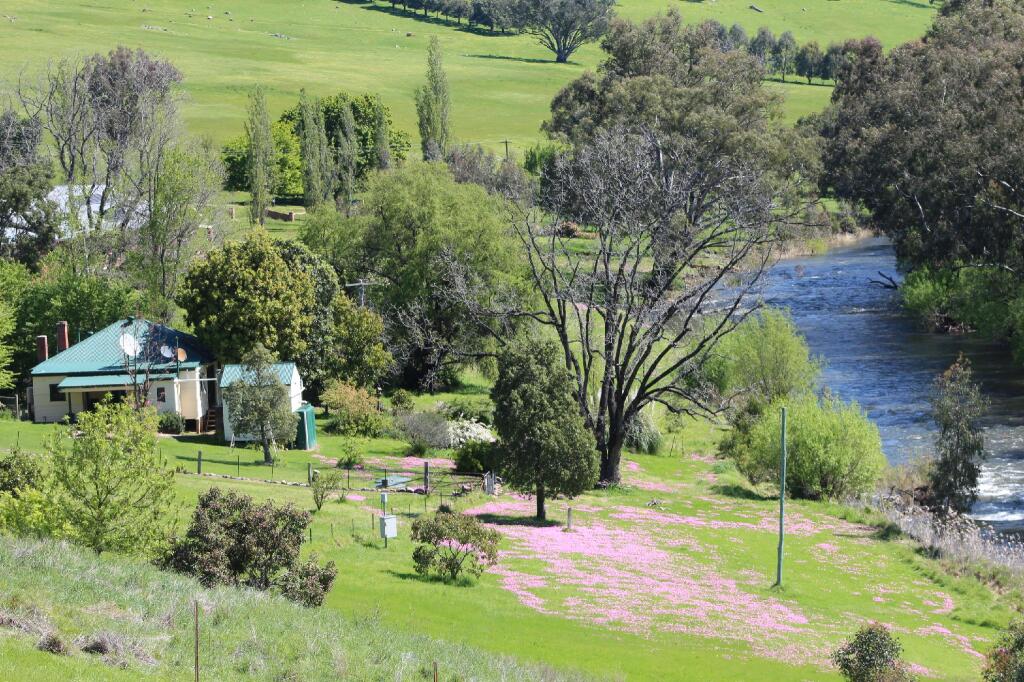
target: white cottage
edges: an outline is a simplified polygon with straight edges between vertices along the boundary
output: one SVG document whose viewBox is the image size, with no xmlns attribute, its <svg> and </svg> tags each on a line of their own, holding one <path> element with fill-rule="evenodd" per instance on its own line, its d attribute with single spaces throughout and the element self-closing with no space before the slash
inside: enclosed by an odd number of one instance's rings
<svg viewBox="0 0 1024 682">
<path fill-rule="evenodd" d="M 281 362 L 271 366 L 280 383 L 288 388 L 288 399 L 291 410 L 299 414 L 299 420 L 296 446 L 300 449 L 312 449 L 316 443 L 314 414 L 312 407 L 304 402 L 302 396 L 304 386 L 299 371 L 293 362 Z M 244 381 L 251 371 L 244 366 L 237 364 L 225 365 L 220 376 L 219 386 L 222 391 L 237 381 Z M 231 442 L 256 440 L 251 434 L 235 434 L 232 429 L 229 401 L 223 401 L 223 431 L 225 440 Z"/>
</svg>

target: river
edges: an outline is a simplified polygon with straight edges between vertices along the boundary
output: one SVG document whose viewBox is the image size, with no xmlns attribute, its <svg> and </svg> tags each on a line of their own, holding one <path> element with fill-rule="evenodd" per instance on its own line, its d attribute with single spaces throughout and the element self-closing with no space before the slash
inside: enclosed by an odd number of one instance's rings
<svg viewBox="0 0 1024 682">
<path fill-rule="evenodd" d="M 896 275 L 894 251 L 885 240 L 876 238 L 830 251 L 824 255 L 783 260 L 767 274 L 762 295 L 767 304 L 788 310 L 814 353 L 825 362 L 821 383 L 845 400 L 858 402 L 880 429 L 884 452 L 892 464 L 901 464 L 932 451 L 935 428 L 929 414 L 928 396 L 933 379 L 951 364 L 961 351 L 971 360 L 976 378 L 991 403 L 984 422 L 988 458 L 984 465 L 973 516 L 1001 530 L 1024 530 L 1024 369 L 1013 362 L 1006 348 L 971 336 L 929 333 L 901 310 L 897 291 L 869 284 L 869 279 L 878 279 L 878 271 Z"/>
</svg>

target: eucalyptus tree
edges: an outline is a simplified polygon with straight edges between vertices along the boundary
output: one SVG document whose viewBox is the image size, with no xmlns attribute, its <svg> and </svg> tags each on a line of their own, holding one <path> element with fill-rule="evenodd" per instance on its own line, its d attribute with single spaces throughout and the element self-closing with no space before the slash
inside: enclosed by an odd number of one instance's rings
<svg viewBox="0 0 1024 682">
<path fill-rule="evenodd" d="M 542 46 L 554 53 L 556 62 L 565 63 L 583 45 L 598 39 L 606 32 L 613 13 L 614 0 L 522 0 L 516 11 L 516 21 L 525 33 L 533 35 Z"/>
</svg>

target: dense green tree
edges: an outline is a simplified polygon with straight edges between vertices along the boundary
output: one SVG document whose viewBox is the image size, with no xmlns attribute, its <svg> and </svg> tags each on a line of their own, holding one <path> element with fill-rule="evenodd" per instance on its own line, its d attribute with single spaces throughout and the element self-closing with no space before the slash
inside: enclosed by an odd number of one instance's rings
<svg viewBox="0 0 1024 682">
<path fill-rule="evenodd" d="M 162 467 L 156 445 L 156 414 L 150 407 L 138 412 L 127 403 L 105 401 L 77 415 L 77 424 L 59 426 L 47 443 L 46 449 L 51 460 L 52 480 L 44 485 L 71 538 L 97 552 L 110 551 L 141 553 L 152 550 L 163 540 L 167 521 L 166 515 L 173 499 L 173 472 Z"/>
<path fill-rule="evenodd" d="M 223 389 L 223 396 L 228 408 L 232 431 L 238 436 L 246 435 L 252 437 L 261 445 L 266 465 L 273 462 L 271 447 L 275 445 L 284 446 L 295 440 L 298 421 L 298 416 L 292 412 L 288 386 L 282 384 L 279 376 L 273 365 L 279 359 L 259 342 L 242 360 L 243 376 Z"/>
<path fill-rule="evenodd" d="M 442 54 L 440 44 L 436 36 L 432 36 L 428 50 L 426 83 L 416 90 L 415 96 L 420 138 L 424 160 L 433 161 L 442 159 L 448 150 L 451 136 L 450 115 L 451 104 L 447 78 L 442 65 Z"/>
<path fill-rule="evenodd" d="M 523 0 L 515 10 L 515 22 L 525 33 L 533 35 L 542 46 L 554 53 L 556 62 L 565 63 L 582 45 L 600 38 L 606 31 L 613 12 L 614 0 Z"/>
<path fill-rule="evenodd" d="M 6 389 L 13 388 L 15 384 L 15 375 L 11 368 L 14 355 L 14 348 L 10 338 L 16 327 L 14 312 L 8 303 L 0 299 L 0 389 Z"/>
<path fill-rule="evenodd" d="M 384 324 L 382 318 L 372 309 L 357 306 L 349 296 L 340 293 L 332 302 L 333 324 L 333 347 L 331 351 L 332 376 L 364 388 L 375 387 L 393 369 L 394 359 L 384 344 Z"/>
<path fill-rule="evenodd" d="M 335 164 L 330 150 L 323 118 L 323 107 L 318 100 L 309 98 L 304 90 L 301 90 L 299 107 L 300 111 L 299 130 L 304 202 L 307 207 L 316 206 L 334 197 L 334 184 L 336 176 Z"/>
<path fill-rule="evenodd" d="M 750 42 L 750 40 L 744 28 L 739 23 L 734 23 L 729 30 L 729 39 L 732 49 L 739 50 L 747 50 Z"/>
<path fill-rule="evenodd" d="M 272 200 L 272 194 L 276 178 L 275 158 L 276 154 L 273 136 L 265 96 L 261 87 L 257 85 L 250 94 L 246 127 L 246 168 L 247 185 L 250 195 L 250 223 L 265 224 L 266 214 Z"/>
<path fill-rule="evenodd" d="M 930 470 L 929 491 L 930 505 L 940 512 L 968 513 L 976 498 L 980 466 L 985 457 L 984 436 L 978 420 L 986 411 L 987 401 L 981 394 L 979 386 L 975 383 L 969 361 L 961 356 L 952 366 L 935 380 L 931 398 L 933 418 L 939 430 L 936 439 L 937 456 Z"/>
<path fill-rule="evenodd" d="M 774 46 L 771 60 L 772 70 L 780 75 L 782 81 L 785 82 L 786 76 L 795 73 L 795 62 L 799 49 L 795 39 L 791 32 L 787 31 L 780 35 Z"/>
<path fill-rule="evenodd" d="M 758 62 L 763 67 L 768 67 L 775 50 L 777 41 L 772 31 L 765 27 L 760 27 L 757 32 L 754 38 L 751 39 L 748 46 L 748 51 Z"/>
<path fill-rule="evenodd" d="M 312 250 L 330 262 L 341 281 L 355 283 L 363 273 L 361 267 L 363 238 L 366 227 L 365 221 L 360 219 L 349 219 L 334 209 L 322 206 L 309 213 L 299 228 L 299 240 Z"/>
<path fill-rule="evenodd" d="M 470 271 L 482 291 L 514 277 L 517 267 L 511 242 L 499 212 L 497 201 L 479 187 L 455 182 L 447 168 L 440 164 L 411 164 L 371 179 L 364 205 L 364 215 L 353 229 L 363 234 L 363 265 L 378 285 L 369 291 L 384 314 L 395 355 L 402 367 L 404 383 L 433 389 L 444 383 L 449 372 L 470 353 L 479 352 L 487 332 L 468 316 L 466 307 L 459 303 L 449 281 L 452 271 Z"/>
<path fill-rule="evenodd" d="M 502 477 L 512 488 L 536 495 L 536 517 L 542 520 L 546 519 L 545 501 L 550 496 L 564 495 L 575 496 L 590 488 L 597 480 L 598 471 L 594 437 L 584 422 L 574 395 L 573 379 L 565 368 L 560 348 L 552 342 L 532 342 L 506 349 L 499 356 L 499 374 L 491 394 L 495 404 L 494 422 L 501 438 L 503 453 Z"/>
<path fill-rule="evenodd" d="M 308 313 L 313 296 L 311 280 L 306 272 L 290 267 L 269 235 L 264 230 L 255 230 L 243 241 L 231 242 L 209 253 L 206 259 L 194 262 L 187 274 L 178 297 L 178 303 L 185 311 L 185 318 L 202 341 L 222 363 L 237 362 L 260 343 L 285 360 L 293 360 L 306 349 L 311 320 Z"/>
<path fill-rule="evenodd" d="M 299 242 L 283 242 L 279 244 L 281 256 L 291 271 L 305 273 L 311 284 L 312 295 L 305 301 L 303 313 L 309 320 L 305 349 L 297 353 L 293 358 L 299 369 L 311 400 L 317 401 L 325 386 L 327 381 L 338 376 L 337 371 L 338 358 L 335 351 L 338 339 L 334 308 L 336 299 L 342 291 L 336 274 L 329 262 Z"/>
<path fill-rule="evenodd" d="M 811 41 L 801 47 L 795 58 L 794 65 L 794 71 L 797 75 L 807 79 L 809 85 L 814 77 L 819 77 L 822 69 L 822 64 L 823 56 L 817 42 Z"/>
<path fill-rule="evenodd" d="M 379 105 L 374 110 L 372 141 L 374 156 L 375 168 L 382 170 L 390 168 L 392 161 L 390 142 L 390 121 L 383 106 Z"/>
<path fill-rule="evenodd" d="M 67 261 L 62 250 L 58 249 L 45 260 L 40 275 L 25 283 L 16 304 L 16 331 L 13 337 L 15 349 L 15 373 L 24 377 L 37 362 L 35 340 L 38 335 L 52 335 L 58 321 L 68 321 L 72 343 L 121 319 L 134 315 L 139 308 L 141 301 L 136 291 L 120 278 L 79 273 Z"/>
<path fill-rule="evenodd" d="M 842 645 L 832 653 L 831 659 L 845 679 L 851 682 L 912 682 L 915 678 L 902 658 L 902 646 L 887 626 L 880 623 L 872 623 L 860 627 L 853 637 Z"/>
</svg>

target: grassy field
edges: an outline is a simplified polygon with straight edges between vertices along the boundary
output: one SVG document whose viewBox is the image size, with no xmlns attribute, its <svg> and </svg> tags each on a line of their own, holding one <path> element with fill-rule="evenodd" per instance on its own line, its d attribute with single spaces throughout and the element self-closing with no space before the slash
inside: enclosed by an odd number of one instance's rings
<svg viewBox="0 0 1024 682">
<path fill-rule="evenodd" d="M 916 671 L 938 679 L 976 679 L 982 656 L 1010 616 L 1009 606 L 976 580 L 951 577 L 907 541 L 882 534 L 858 513 L 825 504 L 793 501 L 787 505 L 786 581 L 783 589 L 773 588 L 778 503 L 746 485 L 731 465 L 710 458 L 719 430 L 706 423 L 688 423 L 680 432 L 666 436 L 662 456 L 628 455 L 623 486 L 551 503 L 549 526 L 531 522 L 532 501 L 508 493 L 489 499 L 478 492 L 456 499 L 457 508 L 477 515 L 504 534 L 500 564 L 474 583 L 450 585 L 419 578 L 412 569 L 408 524 L 418 514 L 439 504 L 438 496 L 392 493 L 392 512 L 399 514 L 399 537 L 385 549 L 372 530 L 378 508 L 375 494 L 364 490 L 330 502 L 314 518 L 310 551 L 339 563 L 339 577 L 321 615 L 336 612 L 349 622 L 373 614 L 382 628 L 410 636 L 419 635 L 595 678 L 724 680 L 747 679 L 800 680 L 838 678 L 827 662 L 829 651 L 861 624 L 877 620 L 890 625 L 901 639 Z M 202 490 L 218 485 L 312 509 L 308 488 L 178 474 L 178 520 L 183 523 Z M 70 589 L 51 574 L 4 570 L 0 561 L 0 594 L 9 594 L 13 584 L 51 605 L 67 603 Z M 56 674 L 69 662 L 31 652 L 31 641 L 0 638 L 0 678 L 11 661 L 29 661 Z M 22 446 L 34 447 L 51 427 L 21 425 Z M 293 481 L 305 476 L 304 453 L 286 453 Z M 166 673 L 184 665 L 170 644 L 157 669 Z M 242 635 L 231 625 L 217 641 L 222 649 L 236 649 Z M 95 626 L 80 613 L 64 618 L 71 633 Z M 373 459 L 400 468 L 401 444 L 395 441 L 391 453 Z M 565 532 L 567 505 L 574 508 L 574 530 Z M 0 443 L 11 442 L 9 421 L 0 429 Z M 333 441 L 327 437 L 321 454 L 329 456 Z M 375 440 L 363 447 L 390 448 Z M 495 679 L 494 673 L 479 672 L 479 679 Z M 75 669 L 84 680 L 90 667 Z M 414 670 L 400 679 L 418 679 Z"/>
<path fill-rule="evenodd" d="M 185 74 L 185 116 L 191 131 L 222 141 L 240 133 L 247 91 L 256 81 L 265 85 L 273 114 L 294 103 L 300 87 L 320 96 L 341 90 L 379 92 L 393 109 L 398 127 L 416 134 L 412 92 L 423 80 L 426 47 L 432 34 L 441 39 L 454 98 L 454 128 L 458 138 L 497 149 L 506 138 L 520 151 L 541 137 L 537 127 L 546 118 L 549 102 L 561 86 L 598 62 L 600 50 L 592 44 L 579 51 L 571 64 L 552 64 L 550 55 L 526 36 L 491 34 L 390 10 L 390 5 L 358 0 L 220 0 L 210 5 L 184 0 L 119 0 L 48 2 L 44 0 L 6 0 L 0 23 L 0 88 L 10 91 L 20 74 L 41 69 L 50 57 L 109 50 L 119 44 L 142 47 L 172 60 Z M 873 34 L 890 46 L 922 35 L 934 12 L 927 2 L 906 0 L 759 0 L 760 14 L 750 9 L 748 0 L 677 2 L 673 0 L 622 0 L 618 13 L 639 20 L 673 6 L 692 22 L 711 16 L 727 24 L 738 21 L 752 33 L 760 25 L 793 32 L 799 41 L 815 39 L 822 43 Z M 830 94 L 830 87 L 771 83 L 786 96 L 788 120 L 824 107 Z"/>
</svg>

